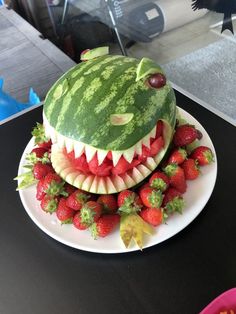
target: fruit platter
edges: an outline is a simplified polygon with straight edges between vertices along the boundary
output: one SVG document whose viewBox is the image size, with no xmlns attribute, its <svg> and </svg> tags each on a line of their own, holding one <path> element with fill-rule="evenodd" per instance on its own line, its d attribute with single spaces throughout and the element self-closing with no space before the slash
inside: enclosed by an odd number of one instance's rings
<svg viewBox="0 0 236 314">
<path fill-rule="evenodd" d="M 102 253 L 118 253 L 134 251 L 155 245 L 173 236 L 187 226 L 203 209 L 212 193 L 217 175 L 217 163 L 216 154 L 212 141 L 203 126 L 191 115 L 176 105 L 175 94 L 161 67 L 148 57 L 141 60 L 122 56 L 109 55 L 107 47 L 92 49 L 81 53 L 81 62 L 62 76 L 52 87 L 47 94 L 43 108 L 43 123 L 37 123 L 32 132 L 32 138 L 24 150 L 20 163 L 17 177 L 20 196 L 25 209 L 33 221 L 47 234 L 58 241 L 75 248 L 87 251 Z"/>
</svg>

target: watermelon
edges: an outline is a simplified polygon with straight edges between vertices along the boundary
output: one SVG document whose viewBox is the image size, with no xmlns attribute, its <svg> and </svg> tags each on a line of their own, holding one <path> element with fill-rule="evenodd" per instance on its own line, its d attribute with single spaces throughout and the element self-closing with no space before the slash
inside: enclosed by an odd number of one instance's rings
<svg viewBox="0 0 236 314">
<path fill-rule="evenodd" d="M 83 54 L 83 59 L 88 61 L 79 63 L 62 76 L 52 87 L 47 94 L 43 109 L 43 116 L 46 135 L 51 139 L 53 143 L 51 156 L 52 164 L 56 172 L 67 182 L 81 189 L 94 193 L 104 194 L 109 193 L 115 193 L 133 186 L 145 179 L 158 165 L 165 153 L 171 141 L 176 121 L 176 102 L 174 92 L 168 81 L 162 88 L 153 88 L 147 82 L 151 75 L 157 73 L 163 74 L 163 70 L 154 61 L 147 58 L 139 59 L 116 55 L 104 55 L 104 46 L 101 55 L 97 49 L 93 55 L 91 50 L 87 51 L 89 55 Z M 163 123 L 162 138 L 156 138 L 157 124 L 160 119 Z M 117 165 L 122 164 L 121 170 L 117 171 Z M 157 147 L 157 143 L 163 143 L 163 145 Z M 78 162 L 83 159 L 83 166 Z M 96 170 L 96 165 L 100 168 Z"/>
</svg>

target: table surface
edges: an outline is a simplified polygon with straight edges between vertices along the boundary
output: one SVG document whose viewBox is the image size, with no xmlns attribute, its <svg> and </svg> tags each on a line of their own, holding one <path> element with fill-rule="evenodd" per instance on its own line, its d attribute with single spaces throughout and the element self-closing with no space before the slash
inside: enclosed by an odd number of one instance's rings
<svg viewBox="0 0 236 314">
<path fill-rule="evenodd" d="M 43 100 L 47 92 L 54 82 L 65 72 L 75 64 L 70 58 L 48 40 L 42 38 L 42 34 L 39 32 L 14 11 L 8 9 L 4 6 L 0 6 L 0 77 L 4 79 L 4 91 L 21 102 L 28 102 L 29 89 L 32 87 L 42 101 Z"/>
<path fill-rule="evenodd" d="M 30 133 L 36 121 L 41 122 L 42 106 L 17 118 L 6 123 L 0 127 L 0 140 L 2 149 L 0 154 L 1 176 L 0 256 L 0 313 L 9 314 L 23 314 L 92 313 L 114 314 L 127 313 L 166 313 L 171 314 L 181 313 L 185 314 L 198 313 L 214 298 L 224 291 L 236 286 L 236 251 L 235 247 L 236 231 L 236 195 L 235 191 L 236 157 L 236 128 L 219 117 L 177 92 L 177 104 L 195 117 L 209 133 L 216 149 L 218 161 L 218 174 L 215 188 L 209 201 L 202 212 L 189 226 L 172 238 L 160 244 L 144 250 L 126 254 L 96 254 L 70 248 L 49 237 L 34 224 L 24 209 L 17 192 L 15 192 L 16 184 L 12 179 L 16 176 L 19 162 L 24 148 L 31 137 Z"/>
</svg>

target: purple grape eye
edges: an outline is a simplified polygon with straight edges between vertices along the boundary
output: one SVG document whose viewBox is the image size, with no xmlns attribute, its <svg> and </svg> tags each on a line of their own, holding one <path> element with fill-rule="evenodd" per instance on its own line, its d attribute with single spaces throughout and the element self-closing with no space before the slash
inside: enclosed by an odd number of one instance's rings
<svg viewBox="0 0 236 314">
<path fill-rule="evenodd" d="M 148 82 L 150 86 L 157 89 L 162 87 L 166 85 L 166 78 L 163 74 L 159 73 L 155 73 L 157 74 L 153 74 L 148 78 Z"/>
</svg>

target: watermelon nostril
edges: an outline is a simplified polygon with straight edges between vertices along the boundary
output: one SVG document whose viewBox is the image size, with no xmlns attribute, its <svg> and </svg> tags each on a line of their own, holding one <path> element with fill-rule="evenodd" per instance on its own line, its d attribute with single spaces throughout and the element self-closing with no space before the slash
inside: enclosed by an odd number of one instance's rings
<svg viewBox="0 0 236 314">
<path fill-rule="evenodd" d="M 124 125 L 130 122 L 133 118 L 134 114 L 132 113 L 124 113 L 122 114 L 111 114 L 110 116 L 110 120 L 111 124 L 115 126 Z"/>
</svg>

